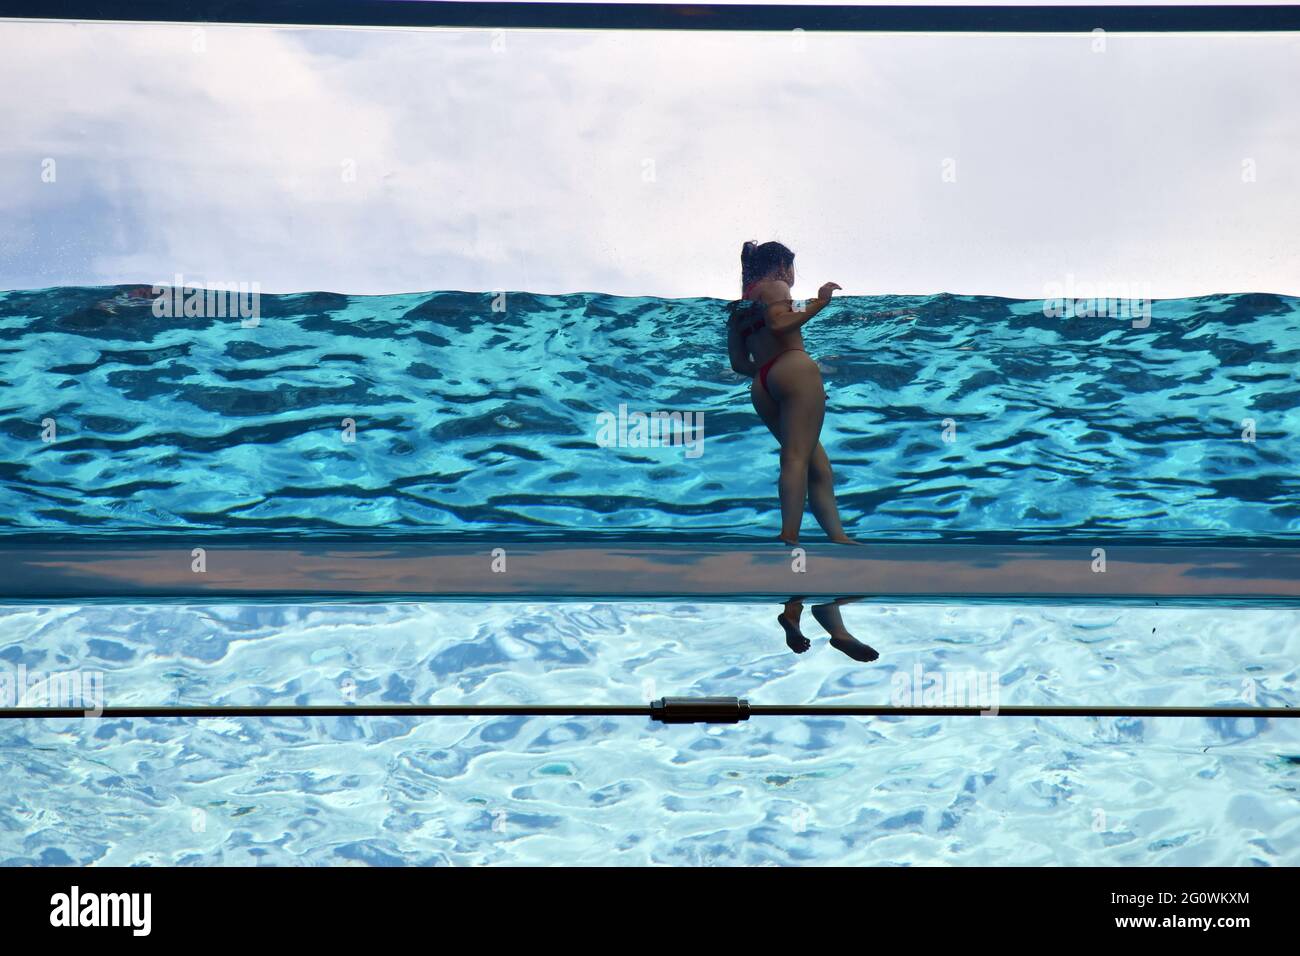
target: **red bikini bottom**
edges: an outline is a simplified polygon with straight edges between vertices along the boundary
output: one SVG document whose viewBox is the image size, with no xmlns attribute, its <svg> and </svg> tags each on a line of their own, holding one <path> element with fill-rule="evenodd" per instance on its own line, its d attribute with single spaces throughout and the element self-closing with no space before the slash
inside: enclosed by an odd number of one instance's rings
<svg viewBox="0 0 1300 956">
<path fill-rule="evenodd" d="M 766 362 L 758 371 L 758 380 L 763 389 L 771 394 L 766 384 L 767 374 L 774 365 L 783 355 L 796 351 L 806 351 L 803 349 L 796 348 L 784 350 Z"/>
</svg>

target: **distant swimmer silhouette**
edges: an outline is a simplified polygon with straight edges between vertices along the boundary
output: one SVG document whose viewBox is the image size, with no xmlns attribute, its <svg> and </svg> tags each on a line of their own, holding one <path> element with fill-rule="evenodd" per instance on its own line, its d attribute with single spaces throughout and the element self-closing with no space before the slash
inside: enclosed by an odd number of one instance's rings
<svg viewBox="0 0 1300 956">
<path fill-rule="evenodd" d="M 856 597 L 838 598 L 832 602 L 815 605 L 812 609 L 813 616 L 829 634 L 831 646 L 854 660 L 866 663 L 876 660 L 879 655 L 875 649 L 855 638 L 845 627 L 839 609 L 842 604 L 860 600 Z M 811 642 L 802 632 L 799 625 L 803 609 L 803 599 L 795 596 L 787 602 L 777 620 L 784 630 L 787 645 L 796 653 L 803 653 L 811 647 Z"/>
<path fill-rule="evenodd" d="M 754 378 L 750 396 L 756 412 L 780 444 L 780 472 L 778 483 L 782 526 L 779 540 L 797 546 L 806 499 L 818 523 L 834 543 L 855 543 L 843 530 L 834 493 L 832 467 L 819 439 L 825 415 L 826 396 L 818 364 L 805 351 L 800 328 L 827 305 L 839 285 L 830 281 L 821 286 L 817 297 L 796 311 L 791 295 L 794 253 L 774 240 L 760 245 L 750 241 L 742 247 L 742 300 L 733 307 L 728 322 L 728 350 L 732 369 Z"/>
</svg>

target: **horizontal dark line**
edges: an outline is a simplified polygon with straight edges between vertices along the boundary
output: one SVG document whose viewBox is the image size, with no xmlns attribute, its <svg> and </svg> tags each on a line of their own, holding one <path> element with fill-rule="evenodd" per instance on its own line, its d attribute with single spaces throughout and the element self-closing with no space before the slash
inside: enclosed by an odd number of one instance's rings
<svg viewBox="0 0 1300 956">
<path fill-rule="evenodd" d="M 1193 707 L 1171 706 L 1135 707 L 1115 706 L 1001 706 L 988 710 L 977 707 L 949 707 L 845 706 L 751 705 L 750 712 L 756 715 L 782 716 L 968 716 L 1047 717 L 1120 717 L 1159 718 L 1176 717 L 1209 718 L 1233 717 L 1256 718 L 1300 716 L 1300 708 L 1278 707 Z"/>
<path fill-rule="evenodd" d="M 813 31 L 1037 32 L 1088 32 L 1100 28 L 1109 32 L 1268 31 L 1300 30 L 1300 6 L 1068 6 L 1046 7 L 1018 6 L 848 6 L 556 3 L 480 3 L 425 0 L 0 0 L 0 17 L 45 19 L 414 27 L 607 29 L 642 30 Z"/>
<path fill-rule="evenodd" d="M 60 528 L 41 530 L 16 526 L 0 527 L 0 546 L 6 549 L 103 546 L 141 548 L 185 547 L 195 541 L 241 547 L 314 546 L 371 547 L 390 545 L 423 545 L 467 548 L 521 545 L 552 548 L 604 546 L 660 547 L 697 546 L 756 549 L 775 543 L 775 526 L 767 534 L 720 529 L 696 530 L 629 529 L 614 531 L 583 529 L 580 533 L 523 528 L 501 529 L 413 530 L 408 526 L 340 530 L 324 527 L 272 530 L 252 524 L 241 527 L 176 526 L 160 529 L 121 527 Z M 1119 526 L 1031 527 L 992 528 L 860 528 L 854 538 L 867 545 L 1092 546 L 1101 543 L 1138 547 L 1188 547 L 1300 550 L 1300 530 L 1282 530 L 1262 535 L 1201 529 L 1137 529 Z M 805 539 L 809 547 L 828 543 L 817 534 Z"/>
<path fill-rule="evenodd" d="M 651 717 L 652 709 L 649 705 L 631 706 L 584 705 L 518 706 L 335 705 L 305 706 L 174 706 L 148 707 L 110 707 L 94 713 L 75 708 L 28 707 L 24 708 L 0 708 L 0 719 L 87 718 L 112 719 L 165 718 L 199 719 L 243 717 L 492 717 L 509 716 L 570 717 Z M 1097 706 L 1003 706 L 988 710 L 979 707 L 794 705 L 748 704 L 747 713 L 751 716 L 817 717 L 945 717 L 968 716 L 1029 717 L 1244 718 L 1292 718 L 1300 716 L 1300 708 L 1274 707 Z"/>
</svg>

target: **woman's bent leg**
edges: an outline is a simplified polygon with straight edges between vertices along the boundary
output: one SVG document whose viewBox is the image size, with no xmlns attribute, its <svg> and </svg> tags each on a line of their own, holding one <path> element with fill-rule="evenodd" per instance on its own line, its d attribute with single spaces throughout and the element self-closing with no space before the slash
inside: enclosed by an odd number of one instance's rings
<svg viewBox="0 0 1300 956">
<path fill-rule="evenodd" d="M 797 545 L 808 488 L 809 469 L 814 451 L 818 445 L 825 412 L 825 396 L 818 367 L 805 353 L 785 353 L 772 367 L 767 377 L 768 385 L 779 405 L 781 429 L 780 475 L 778 485 L 782 517 L 781 541 Z"/>
</svg>

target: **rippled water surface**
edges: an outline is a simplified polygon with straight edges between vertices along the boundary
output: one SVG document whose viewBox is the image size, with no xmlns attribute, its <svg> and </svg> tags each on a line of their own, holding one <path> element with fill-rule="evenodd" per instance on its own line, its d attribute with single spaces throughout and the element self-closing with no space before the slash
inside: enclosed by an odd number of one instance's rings
<svg viewBox="0 0 1300 956">
<path fill-rule="evenodd" d="M 444 292 L 367 298 L 323 293 L 261 297 L 259 325 L 245 329 L 237 319 L 158 318 L 138 287 L 0 292 L 0 527 L 23 531 L 107 530 L 525 532 L 695 532 L 769 536 L 775 524 L 776 445 L 748 404 L 748 382 L 727 366 L 721 300 Z M 834 462 L 845 523 L 858 534 L 904 530 L 1102 529 L 1286 536 L 1300 530 L 1300 382 L 1300 299 L 1259 294 L 1158 301 L 1145 329 L 1122 317 L 1048 318 L 1041 302 L 965 296 L 845 298 L 817 317 L 807 330 L 808 349 L 823 365 L 831 402 L 824 442 Z M 600 447 L 597 415 L 630 410 L 703 413 L 704 454 L 689 458 L 682 447 Z M 343 441 L 344 419 L 356 422 L 356 442 Z"/>
<path fill-rule="evenodd" d="M 312 863 L 763 864 L 1293 864 L 1300 859 L 1300 727 L 1290 720 L 945 718 L 759 719 L 729 727 L 661 726 L 639 718 L 104 720 L 0 721 L 0 861 L 9 863 L 200 864 Z M 103 672 L 107 704 L 338 703 L 352 686 L 357 702 L 638 703 L 662 694 L 742 695 L 757 703 L 888 703 L 896 674 L 990 671 L 997 675 L 1000 703 L 1241 705 L 1248 683 L 1259 705 L 1296 705 L 1300 611 L 850 605 L 843 619 L 882 654 L 874 665 L 855 664 L 833 650 L 807 614 L 811 650 L 797 657 L 784 646 L 773 607 L 699 604 L 413 604 L 388 606 L 14 607 L 0 612 L 0 674 L 78 668 Z"/>
</svg>

